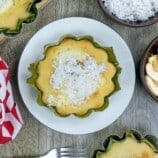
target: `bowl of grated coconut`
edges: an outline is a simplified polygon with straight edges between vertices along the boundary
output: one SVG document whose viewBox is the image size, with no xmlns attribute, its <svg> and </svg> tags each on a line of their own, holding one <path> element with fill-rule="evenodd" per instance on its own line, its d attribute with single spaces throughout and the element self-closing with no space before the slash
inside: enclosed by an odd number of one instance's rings
<svg viewBox="0 0 158 158">
<path fill-rule="evenodd" d="M 151 25 L 157 22 L 158 22 L 158 0 L 118 0 L 98 0 L 98 2 L 103 11 L 107 16 L 121 24 L 132 27 L 143 27 Z"/>
</svg>

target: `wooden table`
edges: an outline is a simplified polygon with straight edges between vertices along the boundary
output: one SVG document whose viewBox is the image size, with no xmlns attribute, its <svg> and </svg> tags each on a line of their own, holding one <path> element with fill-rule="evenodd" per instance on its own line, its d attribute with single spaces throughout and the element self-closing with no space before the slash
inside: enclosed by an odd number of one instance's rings
<svg viewBox="0 0 158 158">
<path fill-rule="evenodd" d="M 139 74 L 139 63 L 145 49 L 149 43 L 154 37 L 158 35 L 158 23 L 148 27 L 142 28 L 131 28 L 120 25 L 111 20 L 106 17 L 98 5 L 96 0 L 52 0 L 44 9 L 39 12 L 37 19 L 33 23 L 28 25 L 24 25 L 22 32 L 17 36 L 13 38 L 8 39 L 2 44 L 0 44 L 0 55 L 7 63 L 11 69 L 11 78 L 12 86 L 14 93 L 14 97 L 19 107 L 22 114 L 23 119 L 25 123 L 21 131 L 14 141 L 5 145 L 1 147 L 0 152 L 0 158 L 27 157 L 35 155 L 43 154 L 51 148 L 65 146 L 81 146 L 87 148 L 90 158 L 94 149 L 101 148 L 104 141 L 107 136 L 112 134 L 116 134 L 121 136 L 126 130 L 130 129 L 134 129 L 140 131 L 144 135 L 149 134 L 153 134 L 158 137 L 158 107 L 157 102 L 154 101 L 145 90 L 140 81 Z M 17 79 L 17 69 L 20 56 L 26 44 L 31 37 L 41 28 L 52 21 L 71 16 L 75 16 L 88 17 L 96 19 L 108 25 L 115 30 L 121 35 L 128 45 L 132 53 L 135 62 L 136 72 L 136 84 L 134 94 L 130 103 L 126 111 L 122 114 L 120 118 L 112 124 L 106 128 L 102 130 L 95 133 L 84 135 L 71 135 L 60 133 L 48 128 L 40 123 L 29 113 L 24 104 L 21 98 L 18 90 Z"/>
</svg>

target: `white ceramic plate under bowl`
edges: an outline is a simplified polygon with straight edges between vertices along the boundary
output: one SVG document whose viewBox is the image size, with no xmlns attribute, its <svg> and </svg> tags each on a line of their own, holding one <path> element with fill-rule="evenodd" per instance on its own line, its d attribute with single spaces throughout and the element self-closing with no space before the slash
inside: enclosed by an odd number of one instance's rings
<svg viewBox="0 0 158 158">
<path fill-rule="evenodd" d="M 79 17 L 72 17 L 58 20 L 49 24 L 37 32 L 31 39 L 27 44 L 21 56 L 18 69 L 18 79 L 19 89 L 23 100 L 26 106 L 32 115 L 38 120 L 45 125 L 57 131 L 69 134 L 85 134 L 95 132 L 102 129 L 106 127 L 116 120 L 123 112 L 128 105 L 133 93 L 135 82 L 135 69 L 133 59 L 130 51 L 128 47 L 122 38 L 113 30 L 104 24 L 98 21 L 91 19 Z M 27 70 L 30 64 L 37 61 L 43 57 L 44 46 L 50 43 L 57 42 L 64 34 L 72 34 L 76 36 L 82 36 L 89 35 L 93 37 L 95 41 L 104 46 L 112 46 L 114 50 L 117 59 L 122 69 L 122 71 L 119 77 L 119 81 L 121 88 L 121 90 L 112 95 L 109 100 L 109 104 L 108 108 L 101 112 L 94 112 L 89 116 L 85 118 L 79 118 L 74 116 L 70 116 L 65 118 L 59 117 L 54 114 L 53 111 L 43 106 L 39 106 L 36 101 L 37 93 L 30 85 L 26 83 L 26 79 L 32 74 Z"/>
</svg>

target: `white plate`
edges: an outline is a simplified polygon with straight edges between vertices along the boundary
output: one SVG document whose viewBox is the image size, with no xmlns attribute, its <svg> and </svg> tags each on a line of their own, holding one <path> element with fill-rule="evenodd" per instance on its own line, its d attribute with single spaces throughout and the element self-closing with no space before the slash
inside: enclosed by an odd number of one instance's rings
<svg viewBox="0 0 158 158">
<path fill-rule="evenodd" d="M 19 63 L 18 74 L 18 79 L 19 89 L 23 100 L 28 109 L 33 116 L 42 123 L 51 128 L 57 131 L 70 134 L 85 134 L 94 132 L 102 129 L 108 126 L 120 116 L 128 105 L 133 93 L 135 82 L 135 71 L 133 59 L 131 55 L 130 51 L 128 47 L 121 37 L 113 30 L 104 24 L 95 20 L 79 17 L 74 17 L 58 20 L 49 24 L 37 32 L 31 39 L 26 46 L 23 52 Z M 43 57 L 43 50 L 45 45 L 49 43 L 57 42 L 61 36 L 66 34 L 72 34 L 77 36 L 88 35 L 92 36 L 97 42 L 104 46 L 113 46 L 114 50 L 116 56 L 122 69 L 119 79 L 121 90 L 111 96 L 108 108 L 101 112 L 94 112 L 86 118 L 80 118 L 73 116 L 62 118 L 55 115 L 52 110 L 38 105 L 36 102 L 37 93 L 30 85 L 26 83 L 26 79 L 32 74 L 28 70 L 29 65 Z"/>
</svg>

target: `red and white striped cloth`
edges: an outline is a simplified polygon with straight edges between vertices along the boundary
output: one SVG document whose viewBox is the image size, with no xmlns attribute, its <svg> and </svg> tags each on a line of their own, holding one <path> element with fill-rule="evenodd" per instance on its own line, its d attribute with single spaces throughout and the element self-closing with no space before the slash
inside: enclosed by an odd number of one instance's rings
<svg viewBox="0 0 158 158">
<path fill-rule="evenodd" d="M 9 70 L 7 65 L 0 57 L 0 145 L 4 144 L 14 139 L 19 132 L 22 126 L 23 122 L 18 108 L 16 103 L 14 102 L 12 92 L 10 81 Z"/>
</svg>

